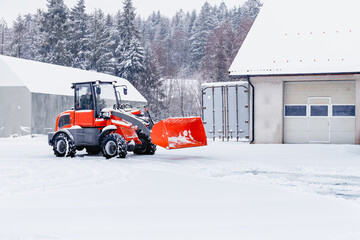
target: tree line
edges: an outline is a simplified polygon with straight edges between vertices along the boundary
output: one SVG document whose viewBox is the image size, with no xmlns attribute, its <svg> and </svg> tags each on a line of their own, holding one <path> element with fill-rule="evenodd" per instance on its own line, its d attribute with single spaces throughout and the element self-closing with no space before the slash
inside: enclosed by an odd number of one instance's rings
<svg viewBox="0 0 360 240">
<path fill-rule="evenodd" d="M 89 14 L 85 12 L 85 0 L 79 0 L 73 8 L 69 9 L 62 0 L 47 0 L 47 10 L 39 10 L 34 14 L 19 15 L 10 27 L 4 20 L 0 20 L 0 54 L 88 70 L 98 71 L 128 79 L 149 101 L 149 107 L 157 117 L 200 115 L 200 84 L 204 82 L 228 80 L 228 69 L 257 15 L 262 5 L 259 0 L 247 0 L 242 6 L 228 8 L 224 2 L 217 6 L 205 2 L 200 11 L 185 12 L 180 10 L 171 18 L 163 16 L 160 12 L 153 12 L 146 20 L 138 17 L 131 0 L 123 0 L 123 8 L 115 14 L 106 14 L 99 8 Z"/>
</svg>

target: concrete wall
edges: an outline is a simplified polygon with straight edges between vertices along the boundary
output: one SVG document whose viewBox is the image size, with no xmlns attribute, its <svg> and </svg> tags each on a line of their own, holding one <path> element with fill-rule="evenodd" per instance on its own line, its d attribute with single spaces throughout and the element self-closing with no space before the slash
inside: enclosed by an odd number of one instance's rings
<svg viewBox="0 0 360 240">
<path fill-rule="evenodd" d="M 25 87 L 0 87 L 0 137 L 8 137 L 15 134 L 20 135 L 25 135 L 30 134 L 31 120 L 31 94 L 29 90 Z"/>
<path fill-rule="evenodd" d="M 333 75 L 313 75 L 291 76 L 275 76 L 251 77 L 250 80 L 253 84 L 255 88 L 255 103 L 254 124 L 255 130 L 254 143 L 283 143 L 283 116 L 284 94 L 284 82 L 299 81 L 338 81 L 355 80 L 356 84 L 356 129 L 355 140 L 356 144 L 360 144 L 360 74 L 341 74 L 337 75 L 331 74 Z M 250 125 L 250 129 L 254 126 Z"/>
<path fill-rule="evenodd" d="M 356 98 L 355 113 L 356 117 L 355 120 L 355 142 L 356 144 L 360 144 L 360 74 L 356 74 L 358 75 L 354 75 L 356 92 Z"/>
<path fill-rule="evenodd" d="M 74 100 L 73 96 L 54 95 L 50 94 L 36 93 L 31 93 L 24 85 L 19 87 L 0 87 L 0 137 L 8 137 L 15 134 L 19 135 L 36 134 L 47 134 L 47 132 L 55 130 L 56 119 L 59 114 L 64 111 L 69 110 L 74 106 Z M 145 103 L 133 102 L 129 102 L 136 106 L 141 105 L 145 105 Z"/>
<path fill-rule="evenodd" d="M 254 143 L 283 143 L 283 82 L 281 79 L 273 78 L 261 78 L 257 77 L 255 78 L 251 78 L 251 81 L 254 86 L 255 90 L 255 112 L 254 117 L 255 121 L 254 125 L 255 129 L 254 135 L 255 133 Z"/>
<path fill-rule="evenodd" d="M 31 125 L 32 133 L 37 134 L 48 134 L 46 133 L 55 130 L 56 119 L 59 114 L 74 107 L 74 96 L 55 95 L 39 93 L 32 93 L 31 96 L 32 101 L 31 120 Z M 141 105 L 145 105 L 145 103 L 123 101 L 123 103 L 129 103 L 135 106 Z"/>
<path fill-rule="evenodd" d="M 56 119 L 59 114 L 64 111 L 69 110 L 74 106 L 74 98 L 71 96 L 56 95 L 37 93 L 31 93 L 32 104 L 31 123 L 32 133 L 37 134 L 45 134 L 50 131 L 54 131 L 55 129 Z"/>
</svg>

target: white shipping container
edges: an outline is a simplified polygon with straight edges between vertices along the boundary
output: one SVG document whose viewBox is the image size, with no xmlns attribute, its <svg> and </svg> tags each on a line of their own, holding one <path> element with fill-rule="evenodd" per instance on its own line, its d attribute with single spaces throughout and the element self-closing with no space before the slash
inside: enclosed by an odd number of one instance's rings
<svg viewBox="0 0 360 240">
<path fill-rule="evenodd" d="M 218 139 L 225 141 L 235 140 L 238 141 L 249 141 L 249 99 L 248 82 L 244 81 L 239 81 L 237 82 L 226 82 L 206 83 L 202 84 L 202 120 L 203 120 L 207 138 Z"/>
</svg>

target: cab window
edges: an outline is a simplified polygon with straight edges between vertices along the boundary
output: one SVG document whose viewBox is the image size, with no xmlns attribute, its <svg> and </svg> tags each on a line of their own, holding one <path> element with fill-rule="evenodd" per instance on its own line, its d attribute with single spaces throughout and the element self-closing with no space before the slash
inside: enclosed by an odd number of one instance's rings
<svg viewBox="0 0 360 240">
<path fill-rule="evenodd" d="M 94 108 L 93 98 L 93 94 L 91 89 L 91 85 L 89 84 L 78 84 L 77 86 L 76 84 L 75 95 L 75 109 L 78 110 L 93 110 Z"/>
</svg>

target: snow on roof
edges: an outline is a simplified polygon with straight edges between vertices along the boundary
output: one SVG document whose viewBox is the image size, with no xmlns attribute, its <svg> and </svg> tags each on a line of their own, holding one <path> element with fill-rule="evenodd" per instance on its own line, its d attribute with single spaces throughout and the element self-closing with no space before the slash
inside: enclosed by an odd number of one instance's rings
<svg viewBox="0 0 360 240">
<path fill-rule="evenodd" d="M 86 82 L 99 80 L 102 81 L 117 81 L 117 84 L 126 85 L 128 89 L 128 95 L 122 96 L 122 100 L 140 102 L 147 102 L 146 100 L 129 81 L 125 79 L 102 73 L 91 71 L 87 71 L 79 69 L 50 64 L 28 60 L 11 57 L 0 55 L 0 86 L 24 86 L 34 93 L 40 93 L 60 95 L 67 95 L 72 96 L 74 91 L 71 87 L 73 82 Z"/>
<path fill-rule="evenodd" d="M 356 0 L 331 1 L 327 0 L 298 0 L 294 1 L 284 0 L 266 0 L 260 12 L 229 70 L 230 76 L 257 75 L 300 74 L 323 73 L 335 73 L 360 72 L 360 16 L 359 12 L 360 6 L 360 1 Z"/>
<path fill-rule="evenodd" d="M 247 81 L 235 81 L 231 82 L 215 82 L 205 83 L 201 84 L 202 88 L 211 87 L 215 86 L 213 87 L 229 86 L 246 86 L 248 84 Z"/>
</svg>

